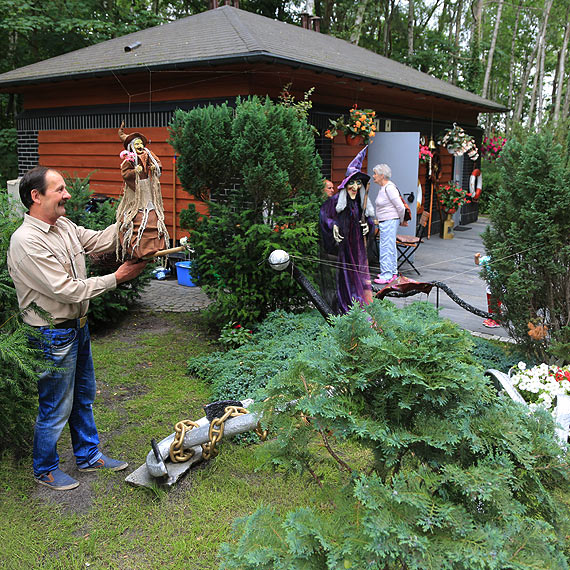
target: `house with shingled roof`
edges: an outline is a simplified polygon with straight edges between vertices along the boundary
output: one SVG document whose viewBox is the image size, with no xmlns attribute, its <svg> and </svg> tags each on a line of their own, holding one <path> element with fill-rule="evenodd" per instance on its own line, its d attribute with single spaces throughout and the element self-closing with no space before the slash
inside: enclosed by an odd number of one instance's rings
<svg viewBox="0 0 570 570">
<path fill-rule="evenodd" d="M 166 218 L 172 235 L 182 236 L 177 223 L 179 212 L 193 201 L 177 181 L 174 151 L 168 143 L 168 126 L 175 110 L 235 100 L 239 96 L 258 95 L 276 98 L 286 85 L 297 99 L 314 86 L 310 122 L 322 133 L 315 141 L 323 162 L 323 175 L 338 185 L 355 150 L 339 136 L 332 141 L 322 134 L 329 126 L 329 120 L 347 112 L 353 105 L 376 110 L 378 131 L 419 132 L 427 141 L 457 122 L 480 143 L 479 113 L 506 112 L 503 106 L 343 40 L 304 27 L 287 24 L 229 6 L 225 6 L 117 38 L 1 74 L 0 91 L 21 94 L 24 108 L 17 118 L 19 168 L 20 174 L 39 163 L 77 177 L 91 176 L 91 188 L 95 193 L 118 197 L 122 189 L 118 153 L 123 149 L 116 131 L 124 119 L 127 132 L 141 129 L 150 140 L 149 146 L 163 163 L 162 187 Z M 450 154 L 441 152 L 441 179 L 450 179 L 458 170 L 465 185 L 476 163 L 466 159 L 459 164 Z M 471 205 L 462 213 L 462 224 L 477 218 L 476 206 Z M 420 167 L 419 178 L 426 194 L 431 184 L 425 168 Z M 197 203 L 199 212 L 205 207 Z"/>
</svg>

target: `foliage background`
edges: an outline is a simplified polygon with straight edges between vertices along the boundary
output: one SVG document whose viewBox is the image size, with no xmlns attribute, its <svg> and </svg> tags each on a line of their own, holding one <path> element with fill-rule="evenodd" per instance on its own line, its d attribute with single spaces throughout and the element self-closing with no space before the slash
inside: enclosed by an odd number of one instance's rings
<svg viewBox="0 0 570 570">
<path fill-rule="evenodd" d="M 483 119 L 488 135 L 505 132 L 518 124 L 542 128 L 544 124 L 568 122 L 570 105 L 568 38 L 570 33 L 570 0 L 521 0 L 511 3 L 505 2 L 430 0 L 411 0 L 404 2 L 363 0 L 356 2 L 349 0 L 241 0 L 239 8 L 286 22 L 300 24 L 299 13 L 308 9 L 320 17 L 321 31 L 381 54 L 503 104 L 513 110 L 505 115 L 489 115 Z M 4 56 L 0 61 L 0 73 L 148 27 L 201 12 L 209 8 L 208 0 L 54 0 L 47 2 L 40 0 L 0 0 L 0 39 L 5 47 Z M 0 186 L 17 174 L 16 149 L 13 143 L 5 144 L 14 136 L 15 116 L 20 110 L 20 98 L 12 94 L 0 94 Z"/>
</svg>

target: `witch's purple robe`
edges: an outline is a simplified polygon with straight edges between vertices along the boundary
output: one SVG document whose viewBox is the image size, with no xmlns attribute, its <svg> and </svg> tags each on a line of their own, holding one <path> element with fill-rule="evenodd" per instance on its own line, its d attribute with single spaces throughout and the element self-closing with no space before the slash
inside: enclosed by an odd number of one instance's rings
<svg viewBox="0 0 570 570">
<path fill-rule="evenodd" d="M 347 206 L 339 213 L 336 209 L 340 192 L 331 197 L 321 206 L 320 219 L 321 247 L 328 255 L 337 253 L 336 290 L 338 313 L 343 314 L 349 311 L 355 299 L 360 303 L 364 303 L 364 291 L 371 290 L 371 283 L 366 249 L 360 223 L 362 213 L 362 209 L 358 195 L 353 199 L 347 194 Z M 333 225 L 339 226 L 339 232 L 344 238 L 338 245 L 333 236 Z M 367 221 L 369 228 L 368 236 L 372 239 L 374 226 L 372 218 L 368 217 Z"/>
</svg>

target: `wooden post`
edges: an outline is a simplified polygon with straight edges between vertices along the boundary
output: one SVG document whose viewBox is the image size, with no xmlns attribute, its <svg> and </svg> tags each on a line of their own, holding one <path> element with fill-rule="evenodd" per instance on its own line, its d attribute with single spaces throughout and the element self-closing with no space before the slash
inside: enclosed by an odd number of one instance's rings
<svg viewBox="0 0 570 570">
<path fill-rule="evenodd" d="M 172 227 L 173 225 L 172 234 L 172 242 L 175 243 L 176 239 L 176 231 L 177 227 L 176 218 L 176 154 L 174 154 L 173 161 L 173 216 Z"/>
</svg>

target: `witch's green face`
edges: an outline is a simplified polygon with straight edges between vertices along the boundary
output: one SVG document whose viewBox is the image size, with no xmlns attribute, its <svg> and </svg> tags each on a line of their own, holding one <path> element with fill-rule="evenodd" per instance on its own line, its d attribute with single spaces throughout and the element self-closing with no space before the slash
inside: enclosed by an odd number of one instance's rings
<svg viewBox="0 0 570 570">
<path fill-rule="evenodd" d="M 352 179 L 347 185 L 347 190 L 351 198 L 354 199 L 362 186 L 362 184 L 361 180 L 357 179 L 356 180 Z"/>
<path fill-rule="evenodd" d="M 142 153 L 144 149 L 144 144 L 141 138 L 135 138 L 132 142 L 133 147 L 137 153 L 137 154 L 141 154 Z"/>
</svg>

